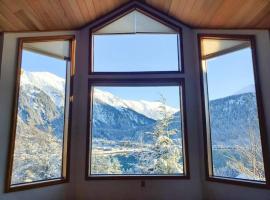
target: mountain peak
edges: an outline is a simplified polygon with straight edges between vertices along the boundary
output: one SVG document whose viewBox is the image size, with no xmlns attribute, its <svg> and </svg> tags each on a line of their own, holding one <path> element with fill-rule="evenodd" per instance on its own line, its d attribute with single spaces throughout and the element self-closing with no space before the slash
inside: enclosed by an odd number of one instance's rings
<svg viewBox="0 0 270 200">
<path fill-rule="evenodd" d="M 53 101 L 57 105 L 63 106 L 64 104 L 64 98 L 63 98 L 65 91 L 65 79 L 62 78 L 52 73 L 48 72 L 30 72 L 23 70 L 21 76 L 21 85 L 30 85 L 35 87 L 45 92 Z"/>
<path fill-rule="evenodd" d="M 38 72 L 31 72 L 23 70 L 21 76 L 22 74 L 21 78 L 22 84 L 28 82 L 26 83 L 30 84 L 29 81 L 33 81 L 41 83 L 45 83 L 48 85 L 53 85 L 59 90 L 63 90 L 63 86 L 65 83 L 65 79 L 62 78 L 52 73 L 48 72 L 42 72 L 44 71 Z M 56 83 L 60 83 L 60 85 L 55 85 Z M 22 82 L 25 81 L 27 82 Z"/>
<path fill-rule="evenodd" d="M 35 87 L 43 91 L 51 98 L 53 102 L 57 105 L 64 106 L 65 83 L 64 79 L 56 75 L 49 72 L 34 72 L 22 71 L 21 80 L 21 85 L 26 85 L 24 86 L 30 85 Z M 109 92 L 100 90 L 95 88 L 94 93 L 95 91 L 95 100 L 112 106 L 118 109 L 127 108 L 135 111 L 138 113 L 142 114 L 151 119 L 158 120 L 162 117 L 160 112 L 161 110 L 162 103 L 158 101 L 153 101 L 139 100 L 139 101 L 123 99 L 114 95 Z M 166 105 L 165 104 L 166 109 L 169 114 L 173 114 L 180 110 L 179 109 Z"/>
<path fill-rule="evenodd" d="M 142 100 L 138 101 L 132 100 L 128 100 L 120 98 L 108 92 L 100 90 L 95 88 L 94 90 L 95 96 L 94 95 L 95 100 L 112 106 L 118 108 L 128 108 L 146 116 L 147 117 L 156 120 L 161 119 L 161 114 L 160 114 L 162 103 L 158 101 L 150 101 Z M 180 110 L 166 105 L 165 104 L 166 110 L 171 114 L 173 114 Z"/>
</svg>

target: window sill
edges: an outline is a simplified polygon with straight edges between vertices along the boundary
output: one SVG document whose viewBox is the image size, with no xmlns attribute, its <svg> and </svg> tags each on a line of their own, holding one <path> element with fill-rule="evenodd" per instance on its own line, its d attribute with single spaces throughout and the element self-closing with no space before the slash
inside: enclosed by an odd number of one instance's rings
<svg viewBox="0 0 270 200">
<path fill-rule="evenodd" d="M 216 177 L 207 177 L 206 179 L 207 181 L 221 183 L 234 185 L 243 186 L 258 188 L 268 189 L 270 188 L 268 184 L 264 181 L 255 181 L 243 179 L 237 179 L 221 177 L 214 176 Z"/>
<path fill-rule="evenodd" d="M 67 183 L 69 180 L 65 178 L 56 178 L 54 179 L 47 180 L 41 181 L 37 181 L 26 183 L 16 184 L 8 186 L 7 186 L 5 191 L 6 193 L 10 192 L 14 192 L 24 190 L 36 188 L 49 186 L 58 184 Z"/>
<path fill-rule="evenodd" d="M 186 179 L 186 180 L 190 179 L 190 176 L 188 175 L 91 175 L 86 177 L 86 180 L 137 180 L 154 179 L 158 180 L 165 179 Z"/>
</svg>

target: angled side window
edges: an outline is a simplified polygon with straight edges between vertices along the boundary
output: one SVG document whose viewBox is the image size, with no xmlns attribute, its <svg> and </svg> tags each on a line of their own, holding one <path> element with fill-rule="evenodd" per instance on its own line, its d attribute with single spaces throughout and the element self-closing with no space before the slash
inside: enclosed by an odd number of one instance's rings
<svg viewBox="0 0 270 200">
<path fill-rule="evenodd" d="M 200 38 L 202 64 L 201 65 L 202 79 L 204 91 L 205 125 L 207 142 L 206 146 L 207 154 L 208 172 L 210 178 L 217 178 L 253 182 L 262 184 L 266 182 L 263 146 L 263 139 L 264 133 L 260 110 L 261 106 L 258 91 L 256 90 L 257 86 L 256 68 L 254 58 L 254 49 L 252 37 L 224 38 L 204 36 Z"/>
<path fill-rule="evenodd" d="M 67 163 L 69 120 L 69 109 L 70 105 L 69 100 L 71 95 L 70 90 L 71 85 L 70 78 L 72 73 L 71 60 L 71 53 L 72 37 L 65 37 L 50 41 L 50 39 L 46 39 L 42 40 L 33 38 L 22 39 L 20 45 L 19 63 L 17 77 L 18 81 L 14 111 L 14 116 L 10 154 L 8 178 L 8 191 L 46 184 L 64 182 L 67 178 Z"/>
</svg>

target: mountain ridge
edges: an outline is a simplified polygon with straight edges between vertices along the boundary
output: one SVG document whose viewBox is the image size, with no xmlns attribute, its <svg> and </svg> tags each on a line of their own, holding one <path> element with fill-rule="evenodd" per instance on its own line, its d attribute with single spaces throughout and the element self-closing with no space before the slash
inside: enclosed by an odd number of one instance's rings
<svg viewBox="0 0 270 200">
<path fill-rule="evenodd" d="M 140 132 L 145 128 L 146 132 L 152 131 L 156 123 L 159 119 L 155 114 L 160 112 L 156 110 L 154 114 L 149 112 L 152 110 L 157 109 L 160 104 L 155 105 L 145 112 L 139 111 L 148 105 L 142 103 L 148 102 L 143 100 L 138 103 L 142 106 L 139 109 L 134 106 L 135 101 L 130 101 L 121 99 L 108 92 L 95 89 L 96 94 L 94 99 L 93 122 L 95 125 L 94 132 L 96 135 L 100 131 L 100 137 L 105 136 L 109 139 L 114 139 L 108 132 L 110 130 L 119 134 L 116 138 L 124 137 L 125 132 L 131 128 L 135 130 L 129 135 L 138 139 Z M 212 131 L 214 142 L 216 144 L 226 144 L 225 140 L 229 136 L 236 142 L 243 137 L 248 128 L 258 132 L 256 106 L 256 101 L 255 94 L 251 92 L 237 94 L 210 101 L 210 112 L 212 113 L 212 117 L 211 121 L 213 130 Z M 35 73 L 26 74 L 28 79 L 22 78 L 23 83 L 22 88 L 24 100 L 20 109 L 20 113 L 23 121 L 27 122 L 28 119 L 32 117 L 37 126 L 45 130 L 52 126 L 55 131 L 62 131 L 61 124 L 62 118 L 59 118 L 64 112 L 56 102 L 53 95 L 59 91 L 56 86 L 55 92 L 51 89 L 57 84 L 52 82 L 35 87 L 34 84 L 39 83 L 39 81 L 32 81 L 28 78 L 39 74 L 38 78 L 47 78 L 44 75 L 55 78 L 63 84 L 63 79 L 60 79 L 47 73 L 43 73 L 33 72 Z M 173 114 L 173 124 L 171 128 L 177 127 L 179 129 L 181 125 L 177 120 L 181 116 L 179 111 L 169 113 Z M 42 99 L 36 101 L 37 105 L 32 104 L 32 108 L 28 106 L 28 102 L 32 102 L 34 97 L 39 98 L 48 99 L 45 103 Z M 45 85 L 51 86 L 50 90 L 42 90 Z M 44 110 L 45 107 L 50 108 L 48 114 Z M 241 130 L 237 129 L 239 128 L 237 124 L 243 124 Z M 233 127 L 233 132 L 228 127 L 229 125 Z M 35 109 L 36 113 L 32 113 L 31 109 Z M 250 116 L 254 116 L 249 119 L 246 118 Z M 233 133 L 239 130 L 237 134 Z M 55 135 L 61 135 L 59 132 Z M 40 82 L 44 83 L 44 79 Z M 51 98 L 52 102 L 48 100 Z"/>
<path fill-rule="evenodd" d="M 23 70 L 22 69 L 21 76 L 21 84 L 22 86 L 26 85 L 30 85 L 35 87 L 41 90 L 47 94 L 57 106 L 64 106 L 65 81 L 66 80 L 54 74 L 47 72 L 30 72 Z"/>
<path fill-rule="evenodd" d="M 31 85 L 36 87 L 45 92 L 55 103 L 57 105 L 63 106 L 64 104 L 65 83 L 65 79 L 64 79 L 49 72 L 30 72 L 23 70 L 21 77 L 21 85 Z M 94 88 L 94 96 L 95 100 L 102 102 L 120 109 L 123 108 L 127 108 L 131 109 L 152 119 L 157 120 L 161 118 L 160 109 L 163 103 L 156 101 L 151 101 L 141 100 L 139 101 L 123 99 L 106 91 L 104 91 Z M 173 114 L 175 113 L 180 110 L 167 105 L 165 105 L 168 113 Z"/>
</svg>

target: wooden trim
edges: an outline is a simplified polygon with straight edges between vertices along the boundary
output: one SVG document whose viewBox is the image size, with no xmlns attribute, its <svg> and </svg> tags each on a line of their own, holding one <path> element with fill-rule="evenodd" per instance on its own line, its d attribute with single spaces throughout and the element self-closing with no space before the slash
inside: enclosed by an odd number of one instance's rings
<svg viewBox="0 0 270 200">
<path fill-rule="evenodd" d="M 251 187 L 263 189 L 269 189 L 270 187 L 265 182 L 255 181 L 251 181 L 243 179 L 235 179 L 223 177 L 207 177 L 206 180 L 210 182 L 226 184 L 229 184 L 237 186 Z"/>
<path fill-rule="evenodd" d="M 12 170 L 14 154 L 14 150 L 16 133 L 17 116 L 18 100 L 19 93 L 20 75 L 20 70 L 22 59 L 22 52 L 23 44 L 22 40 L 19 40 L 19 44 L 18 48 L 17 59 L 16 79 L 16 80 L 14 88 L 15 94 L 13 98 L 13 114 L 10 120 L 11 128 L 10 127 L 11 131 L 9 142 L 8 160 L 7 165 L 6 181 L 5 190 L 6 192 L 10 192 L 11 190 L 11 184 Z"/>
<path fill-rule="evenodd" d="M 178 42 L 178 56 L 181 58 L 178 58 L 179 62 L 179 67 L 178 65 L 179 73 L 183 73 L 184 75 L 185 71 L 185 65 L 184 52 L 183 41 L 184 41 L 183 37 L 183 33 L 182 29 L 179 29 Z"/>
<path fill-rule="evenodd" d="M 18 39 L 21 40 L 24 42 L 30 43 L 39 42 L 43 42 L 58 41 L 75 40 L 75 35 L 56 35 L 52 36 L 42 36 L 26 37 L 22 37 Z"/>
<path fill-rule="evenodd" d="M 183 39 L 182 26 L 181 28 L 182 23 L 177 20 L 172 18 L 158 10 L 157 10 L 146 4 L 136 1 L 132 1 L 116 9 L 112 12 L 100 18 L 88 25 L 89 27 L 89 64 L 89 68 L 88 70 L 89 74 L 98 73 L 103 73 L 101 72 L 93 72 L 93 33 L 94 32 L 115 21 L 127 14 L 135 10 L 137 10 L 142 13 L 156 21 L 157 21 L 175 30 L 178 35 L 177 43 L 178 57 L 178 70 L 173 72 L 177 72 L 184 73 L 184 65 L 185 67 L 184 60 Z M 162 71 L 146 71 L 141 73 L 162 73 Z M 139 73 L 141 72 L 134 72 L 121 72 L 124 73 Z M 109 72 L 112 73 L 120 73 L 118 72 Z M 116 34 L 121 34 L 120 32 Z"/>
<path fill-rule="evenodd" d="M 155 80 L 150 78 L 138 79 L 129 79 L 107 80 L 98 80 L 90 78 L 88 82 L 88 98 L 87 121 L 87 128 L 86 151 L 85 176 L 85 180 L 119 180 L 134 179 L 138 180 L 151 179 L 190 179 L 189 165 L 188 148 L 188 140 L 186 118 L 185 90 L 184 78 L 177 78 L 173 79 L 169 78 L 157 79 Z M 90 167 L 89 165 L 91 160 L 90 151 L 93 149 L 89 147 L 92 142 L 92 138 L 91 134 L 92 130 L 91 126 L 92 124 L 91 116 L 93 103 L 92 98 L 93 100 L 93 94 L 92 87 L 93 85 L 104 86 L 166 86 L 175 85 L 179 86 L 180 92 L 179 94 L 180 106 L 182 117 L 181 125 L 182 127 L 182 141 L 183 163 L 183 175 L 90 175 L 89 172 Z"/>
<path fill-rule="evenodd" d="M 142 76 L 164 76 L 165 74 L 171 76 L 183 76 L 185 75 L 181 72 L 177 71 L 150 71 L 142 72 L 138 71 L 140 72 L 93 72 L 89 74 L 89 76 L 94 77 L 98 77 L 112 75 L 116 77 L 119 76 L 121 77 L 126 76 L 135 76 L 133 77 Z"/>
<path fill-rule="evenodd" d="M 67 173 L 66 178 L 68 182 L 70 179 L 70 168 L 71 144 L 71 137 L 72 123 L 73 117 L 72 117 L 74 98 L 75 100 L 74 93 L 74 77 L 76 73 L 76 68 L 75 64 L 76 56 L 75 57 L 76 49 L 76 41 L 75 34 L 73 38 L 70 42 L 71 43 L 70 48 L 70 52 L 71 56 L 70 60 L 71 64 L 70 71 L 71 69 L 70 75 L 70 79 L 69 104 L 70 102 L 69 107 L 68 132 L 67 152 Z"/>
<path fill-rule="evenodd" d="M 188 140 L 188 134 L 187 119 L 186 102 L 186 98 L 185 79 L 181 79 L 181 84 L 180 82 L 181 87 L 179 87 L 181 96 L 179 97 L 180 99 L 180 107 L 182 110 L 181 114 L 182 114 L 181 118 L 182 120 L 181 125 L 182 123 L 182 151 L 184 163 L 184 165 L 183 167 L 185 176 L 189 179 L 190 178 L 190 174 L 189 155 L 189 150 L 188 145 L 189 147 Z"/>
<path fill-rule="evenodd" d="M 65 34 L 64 32 L 72 31 L 76 31 L 78 29 L 73 28 L 75 29 L 59 29 L 43 30 L 29 30 L 13 31 L 2 31 L 2 33 L 8 33 L 6 34 L 13 33 L 50 33 L 63 32 L 63 34 Z M 72 35 L 75 33 L 71 33 Z"/>
<path fill-rule="evenodd" d="M 90 129 L 90 124 L 92 124 L 91 116 L 93 104 L 92 98 L 92 94 L 93 94 L 91 86 L 88 80 L 88 84 L 87 105 L 87 130 L 86 147 L 86 151 L 85 168 L 85 180 L 88 180 L 89 175 L 90 167 L 89 163 L 91 162 L 91 154 L 92 148 L 90 148 L 90 143 L 92 146 L 92 137 L 90 132 L 91 128 Z"/>
<path fill-rule="evenodd" d="M 208 143 L 209 145 L 207 138 L 208 138 L 206 120 L 206 111 L 205 92 L 205 83 L 203 75 L 202 57 L 201 50 L 201 38 L 202 37 L 198 36 L 198 48 L 199 62 L 200 80 L 201 99 L 202 115 L 203 128 L 204 150 L 205 169 L 205 173 L 206 177 L 209 177 L 209 175 L 212 175 L 213 168 L 211 163 L 210 165 L 209 160 L 211 159 L 212 161 L 212 154 L 210 150 L 209 152 Z M 208 102 L 207 103 L 208 105 Z"/>
<path fill-rule="evenodd" d="M 4 37 L 4 33 L 2 32 L 0 32 L 0 80 L 1 78 L 1 72 L 2 70 L 1 71 L 2 59 L 3 49 Z"/>
<path fill-rule="evenodd" d="M 252 31 L 257 30 L 266 31 L 270 29 L 266 28 L 256 27 L 244 27 L 246 28 L 240 27 L 242 28 L 236 27 L 210 27 L 206 26 L 202 27 L 200 26 L 194 27 L 194 26 L 191 28 L 198 30 L 204 31 L 209 30 L 213 30 L 217 31 L 222 30 L 238 30 L 242 31 L 241 30 L 247 31 L 254 30 Z"/>
<path fill-rule="evenodd" d="M 88 47 L 89 51 L 88 54 L 89 56 L 88 63 L 89 61 L 88 66 L 88 74 L 92 74 L 94 70 L 93 69 L 93 64 L 94 60 L 93 55 L 93 45 L 94 47 L 93 40 L 94 42 L 92 32 L 90 29 L 89 34 L 89 40 L 88 45 L 89 43 L 89 49 Z"/>
<path fill-rule="evenodd" d="M 198 33 L 199 38 L 206 39 L 210 39 L 227 40 L 233 40 L 248 41 L 253 37 L 255 36 L 251 34 L 225 34 L 219 33 L 221 34 L 215 33 Z"/>
<path fill-rule="evenodd" d="M 165 81 L 171 82 L 174 80 L 185 79 L 185 75 L 180 73 L 157 73 L 159 74 L 153 73 L 122 73 L 118 74 L 110 73 L 100 73 L 102 74 L 98 74 L 88 75 L 88 78 L 89 82 L 95 82 L 100 83 L 105 82 L 109 82 L 111 83 L 116 82 L 116 83 L 120 81 L 127 82 L 128 79 L 128 82 L 136 83 L 137 82 L 143 82 L 146 80 L 151 80 L 154 82 L 161 82 L 161 83 Z"/>
<path fill-rule="evenodd" d="M 67 40 L 70 41 L 70 48 L 73 50 L 70 52 L 71 62 L 71 67 L 70 65 L 71 73 L 74 75 L 75 43 L 75 35 L 64 35 L 62 36 L 51 36 L 29 37 L 19 38 L 18 43 L 18 51 L 16 75 L 16 82 L 14 86 L 13 107 L 13 114 L 10 121 L 11 127 L 11 131 L 9 143 L 8 161 L 7 168 L 5 190 L 5 192 L 10 192 L 40 187 L 46 186 L 68 182 L 69 181 L 70 145 L 70 137 L 71 121 L 69 121 L 68 126 L 68 131 L 62 135 L 66 141 L 66 145 L 63 145 L 63 156 L 66 155 L 66 163 L 62 163 L 62 173 L 62 177 L 54 179 L 47 180 L 35 181 L 30 183 L 26 183 L 11 185 L 12 171 L 14 155 L 16 132 L 17 119 L 18 105 L 20 85 L 20 77 L 22 58 L 23 43 L 28 42 L 45 42 L 58 40 L 63 41 Z M 69 106 L 70 110 L 68 119 L 70 120 L 72 119 L 71 106 L 71 101 Z M 73 86 L 73 77 L 70 77 L 71 81 L 70 88 L 70 95 L 71 93 Z M 63 171 L 67 172 L 63 175 Z M 63 168 L 64 167 L 67 169 L 63 170 Z M 66 109 L 65 114 L 66 116 Z"/>
<path fill-rule="evenodd" d="M 204 142 L 204 152 L 206 180 L 209 181 L 239 185 L 246 186 L 264 188 L 270 188 L 270 176 L 269 172 L 270 162 L 270 158 L 268 154 L 269 148 L 267 141 L 267 136 L 265 126 L 265 121 L 263 105 L 258 71 L 259 71 L 257 59 L 256 48 L 256 43 L 254 35 L 249 35 L 211 34 L 198 34 L 198 47 L 200 78 L 201 101 L 202 111 L 203 128 Z M 266 181 L 264 182 L 247 180 L 243 179 L 238 179 L 223 177 L 213 176 L 213 168 L 212 155 L 206 152 L 212 152 L 209 149 L 209 144 L 211 146 L 211 133 L 208 132 L 206 127 L 209 122 L 206 118 L 206 105 L 210 101 L 205 102 L 206 95 L 205 92 L 207 89 L 205 83 L 202 62 L 203 59 L 201 53 L 201 40 L 206 38 L 208 39 L 231 40 L 236 40 L 249 41 L 251 46 L 252 54 L 253 69 L 256 93 L 257 109 L 259 121 L 259 125 L 261 140 L 262 151 L 264 164 L 265 176 Z M 207 139 L 210 135 L 210 141 Z M 209 159 L 211 159 L 211 163 L 209 163 Z"/>
<path fill-rule="evenodd" d="M 45 181 L 35 181 L 30 183 L 20 184 L 12 186 L 11 186 L 5 191 L 6 193 L 10 192 L 14 192 L 26 190 L 31 189 L 37 188 L 50 186 L 60 184 L 67 183 L 68 181 L 67 179 L 61 178 L 57 178 L 55 179 L 49 179 Z"/>
<path fill-rule="evenodd" d="M 97 180 L 143 180 L 162 180 L 166 179 L 169 180 L 188 180 L 190 179 L 189 175 L 92 175 L 87 177 L 86 176 L 86 181 Z"/>
</svg>

